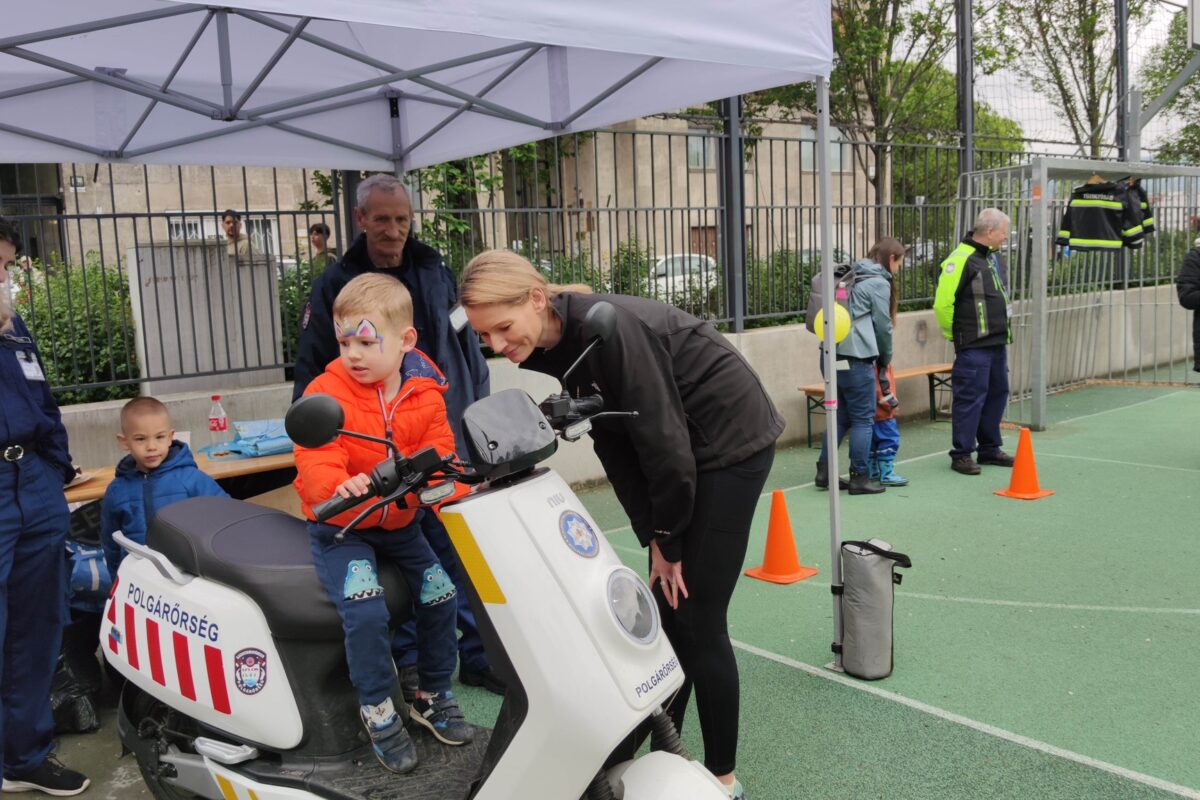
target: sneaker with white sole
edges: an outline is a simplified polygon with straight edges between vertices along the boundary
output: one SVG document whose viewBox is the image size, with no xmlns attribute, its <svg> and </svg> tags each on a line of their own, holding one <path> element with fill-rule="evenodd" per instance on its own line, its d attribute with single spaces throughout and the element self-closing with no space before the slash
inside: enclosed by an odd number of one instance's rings
<svg viewBox="0 0 1200 800">
<path fill-rule="evenodd" d="M 441 743 L 453 746 L 463 745 L 471 741 L 473 737 L 471 726 L 466 722 L 457 700 L 451 691 L 446 691 L 439 693 L 420 693 L 410 706 L 410 717 L 428 729 Z"/>
<path fill-rule="evenodd" d="M 87 789 L 90 784 L 90 779 L 80 773 L 66 767 L 52 754 L 36 768 L 30 772 L 18 777 L 6 775 L 3 780 L 2 790 L 6 793 L 16 793 L 32 791 L 38 791 L 48 795 L 64 797 L 78 795 Z"/>
<path fill-rule="evenodd" d="M 415 746 L 400 717 L 395 711 L 392 700 L 388 697 L 384 702 L 376 706 L 366 705 L 360 707 L 360 715 L 371 739 L 374 752 L 382 765 L 390 771 L 401 774 L 411 772 L 418 764 L 418 756 Z"/>
</svg>

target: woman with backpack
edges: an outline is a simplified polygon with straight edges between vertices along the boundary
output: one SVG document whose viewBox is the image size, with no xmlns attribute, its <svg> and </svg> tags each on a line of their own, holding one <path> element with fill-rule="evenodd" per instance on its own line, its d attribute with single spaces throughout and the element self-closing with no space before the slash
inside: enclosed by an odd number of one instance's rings
<svg viewBox="0 0 1200 800">
<path fill-rule="evenodd" d="M 837 445 L 848 432 L 850 436 L 850 477 L 848 481 L 839 480 L 839 488 L 848 489 L 850 494 L 877 494 L 886 491 L 877 480 L 871 480 L 869 463 L 876 409 L 876 366 L 885 371 L 892 358 L 892 278 L 903 262 L 904 246 L 895 238 L 883 238 L 869 250 L 867 257 L 854 263 L 850 270 L 852 274 L 847 302 L 852 321 L 851 331 L 836 347 L 836 359 L 847 364 L 837 372 Z M 814 484 L 819 488 L 828 488 L 828 436 L 824 436 Z M 822 343 L 822 371 L 824 371 L 824 343 Z"/>
</svg>

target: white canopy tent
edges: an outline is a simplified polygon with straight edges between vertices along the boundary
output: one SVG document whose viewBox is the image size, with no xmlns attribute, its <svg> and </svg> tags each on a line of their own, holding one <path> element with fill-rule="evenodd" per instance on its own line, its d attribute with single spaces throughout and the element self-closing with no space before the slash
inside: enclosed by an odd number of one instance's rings
<svg viewBox="0 0 1200 800">
<path fill-rule="evenodd" d="M 603 3 L 566 3 L 554 0 L 440 0 L 437 4 L 381 0 L 240 0 L 218 7 L 163 0 L 41 0 L 7 8 L 0 44 L 0 162 L 84 161 L 295 166 L 400 171 L 760 89 L 829 75 L 832 57 L 830 0 L 760 0 L 750 5 L 711 0 L 609 0 Z"/>
<path fill-rule="evenodd" d="M 106 162 L 323 167 L 397 172 L 789 83 L 817 81 L 821 264 L 827 285 L 832 283 L 828 86 L 833 57 L 831 0 L 606 0 L 600 4 L 554 0 L 284 0 L 235 0 L 216 6 L 161 0 L 38 0 L 8 6 L 0 39 L 0 162 Z M 838 491 L 830 491 L 832 583 L 841 584 Z M 825 361 L 828 421 L 836 415 L 836 371 L 830 354 Z M 825 342 L 833 351 L 833 292 L 825 292 Z M 834 643 L 840 643 L 840 603 L 834 598 Z M 838 462 L 835 448 L 828 461 L 835 486 Z"/>
</svg>

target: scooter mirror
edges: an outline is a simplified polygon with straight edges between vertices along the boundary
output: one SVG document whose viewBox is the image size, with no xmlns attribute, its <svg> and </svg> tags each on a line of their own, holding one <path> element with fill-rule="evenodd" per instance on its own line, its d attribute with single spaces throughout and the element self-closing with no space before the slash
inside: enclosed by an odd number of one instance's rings
<svg viewBox="0 0 1200 800">
<path fill-rule="evenodd" d="M 610 302 L 600 301 L 593 305 L 586 314 L 582 326 L 585 342 L 590 343 L 597 341 L 603 342 L 609 339 L 616 325 L 616 311 Z"/>
<path fill-rule="evenodd" d="M 291 440 L 302 447 L 313 448 L 322 446 L 334 440 L 344 423 L 344 413 L 341 407 L 333 397 L 320 393 L 303 396 L 291 406 L 285 415 L 285 429 Z"/>
</svg>

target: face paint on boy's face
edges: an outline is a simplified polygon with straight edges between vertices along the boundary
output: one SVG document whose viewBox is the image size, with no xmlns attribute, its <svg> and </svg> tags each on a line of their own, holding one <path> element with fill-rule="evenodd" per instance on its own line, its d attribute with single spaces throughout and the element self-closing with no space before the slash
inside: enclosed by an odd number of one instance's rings
<svg viewBox="0 0 1200 800">
<path fill-rule="evenodd" d="M 384 349 L 384 339 L 372 321 L 364 318 L 357 325 L 343 324 L 339 325 L 339 331 L 338 336 L 339 340 L 344 339 L 357 338 L 370 339 L 377 342 L 382 353 Z"/>
</svg>

